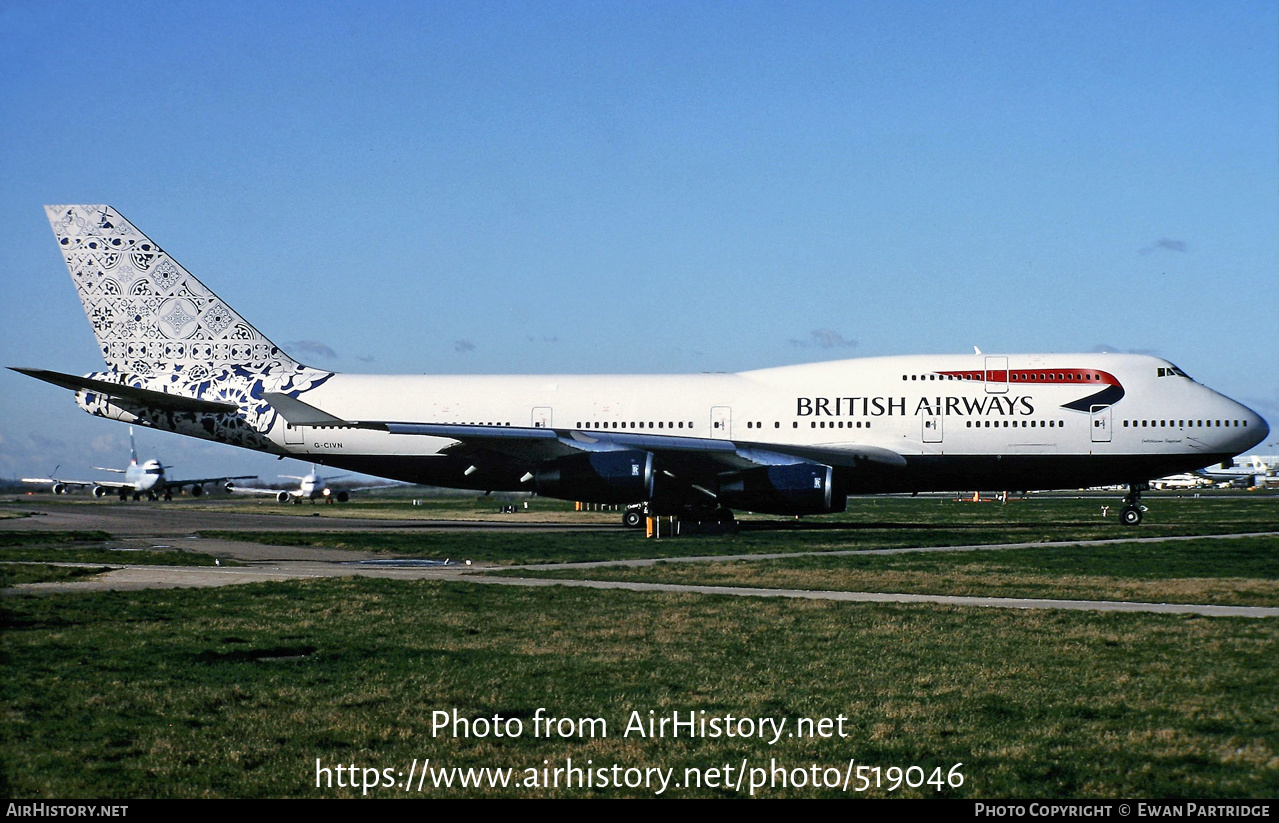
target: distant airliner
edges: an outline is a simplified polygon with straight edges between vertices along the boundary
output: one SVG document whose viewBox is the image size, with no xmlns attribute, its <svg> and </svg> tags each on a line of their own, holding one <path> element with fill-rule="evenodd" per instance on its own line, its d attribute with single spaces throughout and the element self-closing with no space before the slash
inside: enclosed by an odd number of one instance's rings
<svg viewBox="0 0 1279 823">
<path fill-rule="evenodd" d="M 299 503 L 303 500 L 345 503 L 350 499 L 350 492 L 402 485 L 397 483 L 393 484 L 362 485 L 352 486 L 347 485 L 337 486 L 332 485 L 333 481 L 341 479 L 344 475 L 333 477 L 323 477 L 318 473 L 318 469 L 313 463 L 311 472 L 304 476 L 279 475 L 279 476 L 299 481 L 297 487 L 289 489 L 261 489 L 246 487 L 237 487 L 235 491 L 241 493 L 274 495 L 279 503 Z"/>
<path fill-rule="evenodd" d="M 1201 469 L 1197 474 L 1212 483 L 1250 487 L 1264 483 L 1265 479 L 1276 475 L 1276 469 L 1255 454 L 1240 461 L 1226 461 L 1219 465 Z"/>
<path fill-rule="evenodd" d="M 110 206 L 45 207 L 108 369 L 85 377 L 32 369 L 17 370 L 76 392 L 77 404 L 92 414 L 408 482 L 478 490 L 526 490 L 564 499 L 606 503 L 644 503 L 651 514 L 676 513 L 701 519 L 730 518 L 732 508 L 784 515 L 842 511 L 850 494 L 944 490 L 1026 490 L 1127 484 L 1123 523 L 1141 522 L 1140 495 L 1151 479 L 1223 462 L 1264 440 L 1270 428 L 1255 412 L 1195 382 L 1170 362 L 1150 356 L 1113 354 L 921 355 L 838 361 L 728 374 L 664 376 L 410 376 L 338 374 L 309 367 L 289 357 Z"/>
<path fill-rule="evenodd" d="M 229 491 L 231 480 L 248 479 L 256 476 L 230 476 L 183 480 L 169 480 L 164 473 L 166 467 L 153 458 L 139 464 L 132 427 L 130 427 L 130 461 L 126 469 L 93 467 L 98 470 L 123 474 L 126 478 L 122 481 L 97 480 L 83 481 L 54 478 L 22 478 L 22 483 L 51 485 L 54 494 L 64 494 L 70 488 L 92 488 L 93 496 L 100 498 L 116 492 L 123 502 L 131 495 L 135 501 L 144 496 L 153 501 L 160 496 L 169 501 L 175 491 L 181 493 L 184 487 L 190 486 L 192 497 L 204 494 L 204 484 L 224 483 Z"/>
</svg>

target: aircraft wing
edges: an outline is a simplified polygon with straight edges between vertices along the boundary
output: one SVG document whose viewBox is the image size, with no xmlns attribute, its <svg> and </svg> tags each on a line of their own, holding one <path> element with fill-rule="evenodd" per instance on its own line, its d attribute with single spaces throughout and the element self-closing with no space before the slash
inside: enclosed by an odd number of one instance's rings
<svg viewBox="0 0 1279 823">
<path fill-rule="evenodd" d="M 384 421 L 350 421 L 339 418 L 287 395 L 266 392 L 264 396 L 290 424 L 337 428 L 364 428 L 382 430 L 397 434 L 432 436 L 457 440 L 463 447 L 493 452 L 531 463 L 587 452 L 600 452 L 634 449 L 647 451 L 663 458 L 666 465 L 695 474 L 714 473 L 764 466 L 784 465 L 807 461 L 842 467 L 854 467 L 870 463 L 893 467 L 905 467 L 906 461 L 900 454 L 881 447 L 840 444 L 828 446 L 791 446 L 706 438 L 680 437 L 662 434 L 526 427 L 503 427 Z"/>
<path fill-rule="evenodd" d="M 205 484 L 218 484 L 233 480 L 256 479 L 256 475 L 249 476 L 226 476 L 207 478 L 175 480 L 165 480 L 164 485 L 166 489 L 180 489 L 186 486 L 201 486 Z"/>
<path fill-rule="evenodd" d="M 396 482 L 372 484 L 355 484 L 344 482 L 336 482 L 349 475 L 343 475 L 332 476 L 325 475 L 323 479 L 327 487 L 333 489 L 341 489 L 349 491 L 357 491 L 411 485 L 403 482 Z M 279 476 L 301 481 L 306 479 L 302 476 L 280 475 Z"/>
<path fill-rule="evenodd" d="M 114 489 L 126 488 L 131 490 L 136 487 L 133 483 L 118 481 L 84 481 L 68 480 L 57 478 L 21 478 L 21 482 L 39 485 L 46 484 L 80 488 L 93 487 L 98 487 Z"/>
<path fill-rule="evenodd" d="M 277 496 L 283 493 L 295 496 L 300 493 L 298 489 L 284 489 L 264 488 L 241 486 L 236 486 L 232 490 L 233 494 L 251 494 Z"/>
<path fill-rule="evenodd" d="M 78 392 L 82 390 L 97 393 L 107 397 L 118 398 L 150 408 L 167 411 L 224 413 L 238 411 L 238 406 L 232 403 L 210 401 L 132 387 L 110 382 L 60 373 L 46 370 L 9 367 L 13 370 L 52 384 Z"/>
<path fill-rule="evenodd" d="M 369 484 L 361 484 L 353 485 L 344 483 L 332 484 L 328 487 L 336 491 L 358 492 L 389 488 L 403 488 L 413 485 L 405 482 L 389 482 L 391 483 Z"/>
<path fill-rule="evenodd" d="M 20 478 L 22 483 L 39 485 L 46 484 L 62 484 L 67 486 L 80 487 L 84 487 L 92 484 L 85 481 L 79 481 L 63 480 L 55 478 Z"/>
</svg>

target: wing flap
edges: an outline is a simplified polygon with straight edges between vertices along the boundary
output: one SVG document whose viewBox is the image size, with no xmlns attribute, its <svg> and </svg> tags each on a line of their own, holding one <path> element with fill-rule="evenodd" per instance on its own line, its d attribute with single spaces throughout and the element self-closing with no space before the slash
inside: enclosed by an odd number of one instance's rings
<svg viewBox="0 0 1279 823">
<path fill-rule="evenodd" d="M 220 484 L 226 481 L 237 480 L 256 479 L 258 475 L 247 475 L 243 476 L 223 476 L 219 477 L 175 480 L 165 480 L 165 486 L 169 488 L 179 488 L 191 485 Z"/>
<path fill-rule="evenodd" d="M 563 443 L 558 432 L 551 429 L 531 427 L 507 427 L 405 422 L 345 420 L 288 395 L 267 391 L 263 396 L 290 425 L 330 428 L 356 428 L 386 431 L 395 434 L 438 437 L 457 441 L 467 447 L 486 450 L 529 461 L 552 459 L 574 453 L 582 450 Z"/>
</svg>

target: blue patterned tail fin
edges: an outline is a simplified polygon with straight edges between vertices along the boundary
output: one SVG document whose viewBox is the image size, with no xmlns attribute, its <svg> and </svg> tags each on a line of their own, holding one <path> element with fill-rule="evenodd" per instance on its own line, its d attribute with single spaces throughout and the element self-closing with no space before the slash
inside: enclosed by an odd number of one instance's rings
<svg viewBox="0 0 1279 823">
<path fill-rule="evenodd" d="M 197 381 L 211 374 L 241 369 L 259 375 L 295 372 L 300 366 L 111 207 L 102 205 L 50 205 L 45 209 L 110 373 L 148 377 L 170 374 Z"/>
</svg>

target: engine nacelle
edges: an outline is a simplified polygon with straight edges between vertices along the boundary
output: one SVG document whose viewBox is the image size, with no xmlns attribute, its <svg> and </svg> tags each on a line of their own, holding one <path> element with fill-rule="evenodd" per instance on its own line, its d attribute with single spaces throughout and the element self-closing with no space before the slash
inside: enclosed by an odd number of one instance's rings
<svg viewBox="0 0 1279 823">
<path fill-rule="evenodd" d="M 191 488 L 191 495 L 194 497 L 198 497 L 204 494 L 204 489 L 202 485 L 198 484 L 193 484 Z"/>
<path fill-rule="evenodd" d="M 339 503 L 343 503 L 348 502 L 349 498 L 349 494 L 346 490 L 341 490 L 335 493 L 335 497 Z"/>
<path fill-rule="evenodd" d="M 95 498 L 102 498 L 107 496 L 110 492 L 108 488 L 101 486 L 93 486 L 92 493 Z"/>
<path fill-rule="evenodd" d="M 61 495 L 66 493 L 67 489 L 66 485 L 62 483 L 55 483 L 52 487 L 52 492 L 56 495 Z"/>
<path fill-rule="evenodd" d="M 762 467 L 720 475 L 719 502 L 728 507 L 773 514 L 819 514 L 843 511 L 847 504 L 847 497 L 835 489 L 833 469 L 827 465 L 809 462 Z"/>
<path fill-rule="evenodd" d="M 291 498 L 290 494 L 286 491 L 281 491 L 277 493 L 276 498 L 277 502 L 282 503 L 288 503 Z"/>
<path fill-rule="evenodd" d="M 596 503 L 626 503 L 641 502 L 651 499 L 653 494 L 653 454 L 642 450 L 618 450 L 585 453 L 562 458 L 535 472 L 535 488 L 538 493 L 550 497 Z"/>
</svg>

